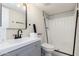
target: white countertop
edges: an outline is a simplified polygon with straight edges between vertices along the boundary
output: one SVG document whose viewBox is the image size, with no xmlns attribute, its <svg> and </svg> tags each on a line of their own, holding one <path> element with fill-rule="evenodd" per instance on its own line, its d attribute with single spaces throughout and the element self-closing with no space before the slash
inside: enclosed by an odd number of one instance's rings
<svg viewBox="0 0 79 59">
<path fill-rule="evenodd" d="M 27 38 L 18 39 L 10 40 L 0 43 L 0 55 L 7 53 L 16 49 L 20 48 L 24 46 L 32 43 L 40 40 L 40 38 L 35 38 L 25 37 Z"/>
</svg>

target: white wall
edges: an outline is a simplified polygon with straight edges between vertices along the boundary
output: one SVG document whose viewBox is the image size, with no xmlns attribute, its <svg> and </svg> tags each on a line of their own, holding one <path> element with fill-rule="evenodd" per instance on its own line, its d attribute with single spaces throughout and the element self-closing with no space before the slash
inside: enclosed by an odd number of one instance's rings
<svg viewBox="0 0 79 59">
<path fill-rule="evenodd" d="M 44 42 L 46 37 L 45 36 L 45 30 L 44 23 L 44 19 L 42 11 L 34 6 L 32 5 L 34 4 L 27 4 L 27 25 L 28 25 L 27 29 L 25 30 L 23 30 L 23 37 L 25 37 L 29 36 L 29 33 L 33 32 L 33 30 L 32 26 L 29 26 L 28 24 L 36 24 L 37 31 L 38 33 L 42 33 L 41 38 L 42 36 L 42 41 Z M 18 33 L 17 32 L 17 30 L 7 29 L 6 32 L 6 37 L 5 35 L 6 39 L 13 39 L 14 38 L 14 34 Z"/>
<path fill-rule="evenodd" d="M 74 12 L 70 11 L 72 12 L 68 12 L 55 15 L 51 16 L 50 17 L 49 21 L 48 22 L 49 24 L 48 25 L 49 29 L 48 27 L 48 33 L 49 43 L 55 46 L 55 48 L 56 48 L 60 51 L 67 53 L 72 54 L 73 50 L 74 34 L 75 28 L 75 16 Z"/>
<path fill-rule="evenodd" d="M 27 11 L 28 16 L 27 14 L 28 22 L 28 24 L 36 24 L 37 32 L 38 33 L 42 33 L 42 38 L 43 42 L 47 40 L 44 39 L 46 39 L 45 34 L 45 29 L 44 25 L 45 27 L 44 22 L 43 12 L 32 4 L 28 4 L 30 5 L 27 5 L 28 10 L 27 8 L 28 13 Z"/>
</svg>

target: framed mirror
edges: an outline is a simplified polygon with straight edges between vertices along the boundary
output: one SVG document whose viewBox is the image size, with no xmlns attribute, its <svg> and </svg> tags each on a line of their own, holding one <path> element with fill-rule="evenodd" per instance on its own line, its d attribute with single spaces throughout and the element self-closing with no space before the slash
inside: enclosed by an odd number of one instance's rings
<svg viewBox="0 0 79 59">
<path fill-rule="evenodd" d="M 27 7 L 26 3 L 3 3 L 2 6 L 3 15 L 6 15 L 8 19 L 7 22 L 8 20 L 7 24 L 8 23 L 7 29 L 26 29 L 27 27 Z M 6 13 L 8 14 L 5 14 Z"/>
</svg>

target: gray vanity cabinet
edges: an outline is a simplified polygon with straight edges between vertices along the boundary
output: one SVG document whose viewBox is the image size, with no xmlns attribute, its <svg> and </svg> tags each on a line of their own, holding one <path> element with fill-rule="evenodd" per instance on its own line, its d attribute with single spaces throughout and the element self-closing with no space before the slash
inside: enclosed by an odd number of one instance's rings
<svg viewBox="0 0 79 59">
<path fill-rule="evenodd" d="M 2 56 L 40 56 L 41 54 L 41 48 L 40 43 L 41 45 L 40 41 L 36 41 L 38 42 L 35 42 L 26 46 L 20 48 L 13 51 L 7 53 Z"/>
</svg>

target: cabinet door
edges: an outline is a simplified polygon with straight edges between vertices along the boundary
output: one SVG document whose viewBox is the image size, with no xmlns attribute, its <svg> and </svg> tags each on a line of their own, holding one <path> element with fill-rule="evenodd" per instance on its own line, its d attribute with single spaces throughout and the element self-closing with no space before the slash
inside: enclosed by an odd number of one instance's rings
<svg viewBox="0 0 79 59">
<path fill-rule="evenodd" d="M 31 56 L 41 56 L 41 49 L 39 48 L 42 48 L 38 45 L 34 45 L 34 48 L 33 46 L 32 50 L 29 51 L 28 55 Z"/>
<path fill-rule="evenodd" d="M 19 50 L 18 54 L 20 55 L 18 56 L 40 56 L 41 54 L 41 52 L 40 41 L 33 43 L 20 49 Z"/>
</svg>

